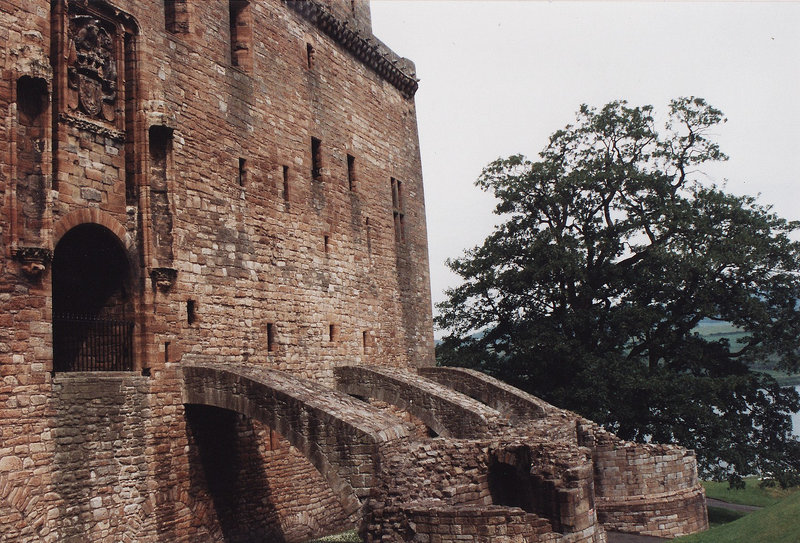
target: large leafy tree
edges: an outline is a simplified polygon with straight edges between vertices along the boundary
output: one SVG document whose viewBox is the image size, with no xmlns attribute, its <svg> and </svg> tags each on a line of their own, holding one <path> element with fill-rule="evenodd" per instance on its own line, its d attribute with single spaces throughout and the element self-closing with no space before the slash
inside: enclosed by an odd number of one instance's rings
<svg viewBox="0 0 800 543">
<path fill-rule="evenodd" d="M 704 474 L 733 478 L 753 472 L 790 476 L 800 468 L 800 446 L 791 434 L 790 413 L 800 408 L 800 399 L 793 389 L 780 388 L 773 378 L 748 370 L 751 362 L 768 359 L 784 369 L 797 370 L 800 329 L 800 245 L 790 237 L 800 225 L 780 218 L 753 197 L 736 195 L 697 182 L 703 164 L 727 159 L 712 138 L 714 127 L 725 121 L 721 112 L 697 97 L 672 100 L 666 125 L 658 130 L 652 106 L 632 107 L 620 100 L 598 109 L 581 106 L 576 123 L 554 133 L 536 162 L 519 155 L 495 161 L 485 168 L 476 185 L 494 194 L 502 222 L 484 242 L 448 264 L 463 280 L 438 307 L 437 324 L 448 332 L 438 353 L 441 364 L 473 366 L 598 421 L 625 439 L 677 442 L 696 450 Z M 742 330 L 739 341 L 701 337 L 697 327 L 709 319 L 731 323 Z"/>
</svg>

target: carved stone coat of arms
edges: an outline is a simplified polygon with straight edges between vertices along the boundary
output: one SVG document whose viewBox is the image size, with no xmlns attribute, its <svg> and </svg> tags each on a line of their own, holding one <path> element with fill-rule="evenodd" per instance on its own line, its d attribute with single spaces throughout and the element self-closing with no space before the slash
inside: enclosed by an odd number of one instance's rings
<svg viewBox="0 0 800 543">
<path fill-rule="evenodd" d="M 113 123 L 116 115 L 117 87 L 117 60 L 115 39 L 113 28 L 110 30 L 99 20 L 91 16 L 79 15 L 71 18 L 69 28 L 68 85 L 68 105 L 71 110 L 78 110 L 93 118 Z"/>
</svg>

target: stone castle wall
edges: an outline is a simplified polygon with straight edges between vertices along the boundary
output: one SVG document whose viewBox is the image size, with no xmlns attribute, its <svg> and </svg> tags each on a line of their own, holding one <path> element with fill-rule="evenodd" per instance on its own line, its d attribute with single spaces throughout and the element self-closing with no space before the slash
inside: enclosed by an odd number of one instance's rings
<svg viewBox="0 0 800 543">
<path fill-rule="evenodd" d="M 192 428 L 181 400 L 177 368 L 186 354 L 275 368 L 332 385 L 333 367 L 355 361 L 404 367 L 433 364 L 433 348 L 423 192 L 413 93 L 416 88 L 412 64 L 391 52 L 371 34 L 368 2 L 323 1 L 300 5 L 274 0 L 110 0 L 0 0 L 0 247 L 0 541 L 218 540 L 226 528 L 201 467 L 203 425 Z M 118 241 L 129 263 L 123 312 L 134 320 L 133 367 L 125 374 L 53 373 L 53 257 L 60 241 L 83 225 L 97 226 Z M 278 435 L 256 422 L 236 422 L 234 436 L 246 447 L 236 461 L 270 480 L 271 496 L 240 480 L 241 501 L 263 504 L 237 513 L 243 534 L 251 520 L 265 514 L 290 542 L 352 524 L 305 455 L 278 436 L 266 450 L 265 437 Z M 312 165 L 312 138 L 320 142 L 317 163 Z M 392 198 L 399 181 L 401 202 Z"/>
</svg>

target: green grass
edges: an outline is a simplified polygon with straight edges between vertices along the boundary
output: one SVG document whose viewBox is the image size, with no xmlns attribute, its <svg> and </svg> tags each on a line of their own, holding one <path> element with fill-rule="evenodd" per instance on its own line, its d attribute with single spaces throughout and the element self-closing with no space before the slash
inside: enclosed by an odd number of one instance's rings
<svg viewBox="0 0 800 543">
<path fill-rule="evenodd" d="M 732 522 L 711 529 L 705 532 L 675 539 L 678 543 L 799 543 L 800 539 L 800 492 L 795 492 L 788 497 L 778 503 L 752 513 Z"/>
<path fill-rule="evenodd" d="M 745 478 L 746 488 L 741 490 L 730 490 L 727 482 L 722 482 L 704 481 L 703 485 L 705 488 L 707 497 L 717 499 L 731 503 L 764 507 L 776 504 L 785 498 L 800 491 L 800 487 L 795 487 L 788 489 L 781 489 L 779 486 L 762 488 L 759 485 L 759 477 L 749 477 Z"/>
</svg>

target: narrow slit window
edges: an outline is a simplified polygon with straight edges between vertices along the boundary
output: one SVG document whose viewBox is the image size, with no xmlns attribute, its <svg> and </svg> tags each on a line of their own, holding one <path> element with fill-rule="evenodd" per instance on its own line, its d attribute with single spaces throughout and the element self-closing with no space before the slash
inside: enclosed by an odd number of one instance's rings
<svg viewBox="0 0 800 543">
<path fill-rule="evenodd" d="M 403 195 L 402 182 L 392 177 L 391 180 L 391 184 L 393 211 L 393 217 L 396 241 L 402 243 L 405 241 L 405 224 L 404 226 L 405 219 L 404 202 Z"/>
<path fill-rule="evenodd" d="M 283 197 L 286 202 L 289 202 L 289 166 L 284 165 L 282 169 L 283 169 Z"/>
<path fill-rule="evenodd" d="M 372 251 L 371 242 L 371 229 L 370 220 L 368 217 L 365 219 L 366 237 L 366 241 L 368 254 L 371 258 Z"/>
<path fill-rule="evenodd" d="M 246 185 L 247 177 L 247 162 L 245 158 L 238 158 L 238 180 L 239 186 L 243 187 Z"/>
<path fill-rule="evenodd" d="M 329 253 L 330 243 L 330 236 L 328 235 L 324 235 L 324 251 L 326 255 Z"/>
<path fill-rule="evenodd" d="M 363 331 L 362 334 L 362 352 L 366 352 L 369 342 L 369 332 L 367 331 Z"/>
<path fill-rule="evenodd" d="M 339 341 L 340 328 L 338 324 L 329 324 L 329 342 L 333 343 Z"/>
<path fill-rule="evenodd" d="M 187 322 L 190 326 L 196 322 L 197 315 L 196 314 L 196 301 L 191 299 L 187 301 L 186 309 L 187 307 Z"/>
<path fill-rule="evenodd" d="M 312 168 L 311 171 L 312 179 L 316 181 L 322 181 L 321 148 L 321 140 L 313 137 L 311 139 L 311 164 Z"/>
<path fill-rule="evenodd" d="M 347 157 L 347 172 L 348 186 L 350 191 L 354 191 L 356 182 L 355 157 L 348 154 Z"/>
<path fill-rule="evenodd" d="M 307 55 L 307 66 L 308 70 L 312 70 L 314 68 L 315 56 L 315 49 L 313 45 L 309 43 L 307 43 L 306 51 Z"/>
<path fill-rule="evenodd" d="M 267 323 L 267 352 L 274 352 L 277 348 L 275 340 L 275 327 L 274 323 Z"/>
</svg>

